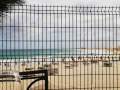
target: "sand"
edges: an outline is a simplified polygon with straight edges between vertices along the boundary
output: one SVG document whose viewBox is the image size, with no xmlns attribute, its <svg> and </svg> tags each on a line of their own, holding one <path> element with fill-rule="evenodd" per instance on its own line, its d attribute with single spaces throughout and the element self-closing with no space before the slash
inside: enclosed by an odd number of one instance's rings
<svg viewBox="0 0 120 90">
<path fill-rule="evenodd" d="M 120 61 L 111 61 L 112 65 L 111 67 L 104 67 L 103 63 L 104 63 L 103 61 L 99 61 L 96 63 L 91 63 L 89 60 L 89 64 L 83 64 L 83 61 L 72 62 L 72 61 L 69 62 L 70 59 L 67 59 L 68 62 L 62 62 L 58 60 L 55 61 L 59 61 L 55 64 L 48 62 L 40 62 L 38 65 L 38 62 L 30 63 L 20 64 L 22 63 L 12 64 L 8 67 L 7 65 L 7 67 L 3 65 L 0 66 L 0 70 L 9 70 L 18 72 L 21 71 L 27 71 L 24 69 L 29 68 L 33 68 L 33 70 L 37 70 L 39 66 L 40 67 L 41 67 L 45 64 L 51 64 L 51 67 L 54 68 L 58 68 L 58 73 L 57 73 L 53 75 L 49 75 L 49 84 L 49 89 L 54 90 L 89 90 L 93 89 L 91 90 L 119 90 L 120 88 Z M 0 90 L 26 90 L 26 87 L 34 80 L 25 80 L 20 82 L 0 82 Z M 41 81 L 32 86 L 31 90 L 44 90 L 44 86 L 44 81 Z M 41 87 L 42 85 L 43 87 Z"/>
</svg>

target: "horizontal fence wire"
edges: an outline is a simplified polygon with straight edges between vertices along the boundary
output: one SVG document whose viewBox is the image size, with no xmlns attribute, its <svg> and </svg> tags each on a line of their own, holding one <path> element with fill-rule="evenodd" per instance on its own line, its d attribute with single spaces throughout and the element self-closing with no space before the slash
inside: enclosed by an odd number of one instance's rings
<svg viewBox="0 0 120 90">
<path fill-rule="evenodd" d="M 44 90 L 48 88 L 48 90 L 109 90 L 120 90 L 120 35 L 119 37 L 120 31 L 120 7 L 118 6 L 114 7 L 110 6 L 109 7 L 105 6 L 99 7 L 101 6 L 68 6 L 32 5 L 24 5 L 20 6 L 14 5 L 10 6 L 11 8 L 6 12 L 0 11 L 0 90 L 27 90 L 28 86 L 32 90 Z M 44 77 L 44 74 L 38 73 L 40 70 L 47 71 L 44 79 L 38 80 L 42 77 Z M 24 80 L 23 78 L 28 78 Z"/>
</svg>

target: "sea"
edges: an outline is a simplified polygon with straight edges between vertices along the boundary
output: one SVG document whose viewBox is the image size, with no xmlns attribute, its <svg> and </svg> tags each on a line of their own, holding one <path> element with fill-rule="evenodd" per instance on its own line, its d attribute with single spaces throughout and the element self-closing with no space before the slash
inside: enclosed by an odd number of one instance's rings
<svg viewBox="0 0 120 90">
<path fill-rule="evenodd" d="M 30 58 L 34 58 L 38 56 L 41 57 L 63 57 L 73 55 L 75 55 L 75 51 L 72 49 L 2 49 L 4 50 L 0 50 L 0 59 L 22 59 L 23 57 L 23 59 L 27 58 L 25 59 Z"/>
<path fill-rule="evenodd" d="M 39 58 L 44 57 L 57 58 L 68 57 L 72 57 L 72 56 L 76 57 L 90 55 L 90 56 L 92 55 L 96 56 L 94 55 L 109 55 L 112 53 L 110 52 L 105 52 L 102 50 L 103 51 L 98 50 L 90 51 L 92 50 L 88 50 L 84 51 L 86 50 L 74 49 L 3 49 L 1 50 L 0 51 L 0 60 L 7 59 L 29 59 L 39 57 Z"/>
</svg>

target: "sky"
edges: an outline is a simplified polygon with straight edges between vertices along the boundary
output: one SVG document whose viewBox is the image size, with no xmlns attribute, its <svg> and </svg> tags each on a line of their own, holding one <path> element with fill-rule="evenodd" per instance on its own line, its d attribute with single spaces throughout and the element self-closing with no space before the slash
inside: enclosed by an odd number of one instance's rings
<svg viewBox="0 0 120 90">
<path fill-rule="evenodd" d="M 120 19 L 119 15 L 109 16 L 105 15 L 101 16 L 100 15 L 98 19 L 98 15 L 94 16 L 90 15 L 81 15 L 81 19 L 79 14 L 78 14 L 76 19 L 76 15 L 71 15 L 67 14 L 65 19 L 65 15 L 58 15 L 58 16 L 54 14 L 50 16 L 51 15 L 42 14 L 44 15 L 38 14 L 31 14 L 12 13 L 8 13 L 7 17 L 4 18 L 3 26 L 6 26 L 2 28 L 0 28 L 0 49 L 28 49 L 55 48 L 82 48 L 86 47 L 91 48 L 96 48 L 101 47 L 99 48 L 106 47 L 118 47 L 120 44 L 119 40 L 120 36 L 119 37 L 120 33 L 119 29 L 111 28 L 109 29 L 105 28 L 93 29 L 95 28 L 89 29 L 81 29 L 72 29 L 66 28 L 62 28 L 62 30 L 58 28 L 54 28 L 50 29 L 50 28 L 45 29 L 47 28 L 42 29 L 36 27 L 49 26 L 51 25 L 53 27 L 69 27 L 69 26 L 73 27 L 77 26 L 78 27 L 90 27 L 92 24 L 92 27 L 116 27 L 114 26 L 120 27 Z M 25 4 L 36 5 L 63 5 L 70 6 L 68 5 L 75 6 L 81 6 L 79 5 L 86 6 L 119 6 L 120 2 L 119 0 L 26 0 Z M 30 27 L 18 27 L 16 26 L 32 26 Z M 33 11 L 33 9 L 38 10 L 38 8 L 31 8 Z M 107 40 L 107 42 L 101 41 L 103 40 Z M 70 41 L 68 40 L 74 40 L 74 42 Z M 13 26 L 14 27 L 9 27 L 9 26 Z M 50 20 L 51 18 L 51 22 L 50 24 Z M 44 41 L 42 44 L 42 40 Z M 25 8 L 27 7 L 22 7 Z M 66 19 L 66 24 L 65 22 Z M 47 42 L 45 41 L 48 40 Z M 53 41 L 56 40 L 55 42 Z M 97 40 L 95 41 L 92 40 Z"/>
<path fill-rule="evenodd" d="M 119 5 L 120 4 L 120 0 L 27 0 L 26 3 L 31 4 L 51 4 L 64 5 L 101 5 L 99 6 L 105 5 L 109 6 L 110 5 Z"/>
<path fill-rule="evenodd" d="M 113 5 L 111 6 L 119 5 L 120 4 L 120 0 L 26 0 L 26 3 L 31 4 L 51 4 L 55 5 L 53 4 L 62 5 L 95 5 L 100 6 L 107 5 L 105 6 Z"/>
</svg>

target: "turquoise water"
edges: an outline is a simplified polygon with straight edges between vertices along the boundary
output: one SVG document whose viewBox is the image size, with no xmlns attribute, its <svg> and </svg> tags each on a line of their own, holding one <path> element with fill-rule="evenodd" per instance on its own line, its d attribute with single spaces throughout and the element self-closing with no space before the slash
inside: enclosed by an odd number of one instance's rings
<svg viewBox="0 0 120 90">
<path fill-rule="evenodd" d="M 0 50 L 0 59 L 12 59 L 25 58 L 31 58 L 37 56 L 50 56 L 60 52 L 58 49 L 46 49 L 48 50 L 44 49 L 22 49 L 24 50 L 20 49 L 21 50 L 16 49 L 18 50 Z"/>
<path fill-rule="evenodd" d="M 108 55 L 112 53 L 100 51 L 82 51 L 79 49 L 18 49 L 20 50 L 16 49 L 12 50 L 14 49 L 11 50 L 0 50 L 0 59 L 22 59 L 29 58 L 33 58 L 37 56 L 42 57 L 42 56 L 45 57 L 58 57 L 56 58 L 61 57 L 59 58 L 64 57 L 69 57 L 73 56 L 77 57 L 81 55 L 85 55 L 83 56 L 88 55 L 103 55 L 101 54 Z"/>
<path fill-rule="evenodd" d="M 0 59 L 17 59 L 28 58 L 32 58 L 38 56 L 42 57 L 41 56 L 45 57 L 43 56 L 48 57 L 48 56 L 51 57 L 49 56 L 54 57 L 64 57 L 70 55 L 68 54 L 73 54 L 69 52 L 73 52 L 73 50 L 63 49 L 19 49 L 21 50 L 16 49 L 12 50 L 14 49 L 11 50 L 0 50 Z"/>
</svg>

